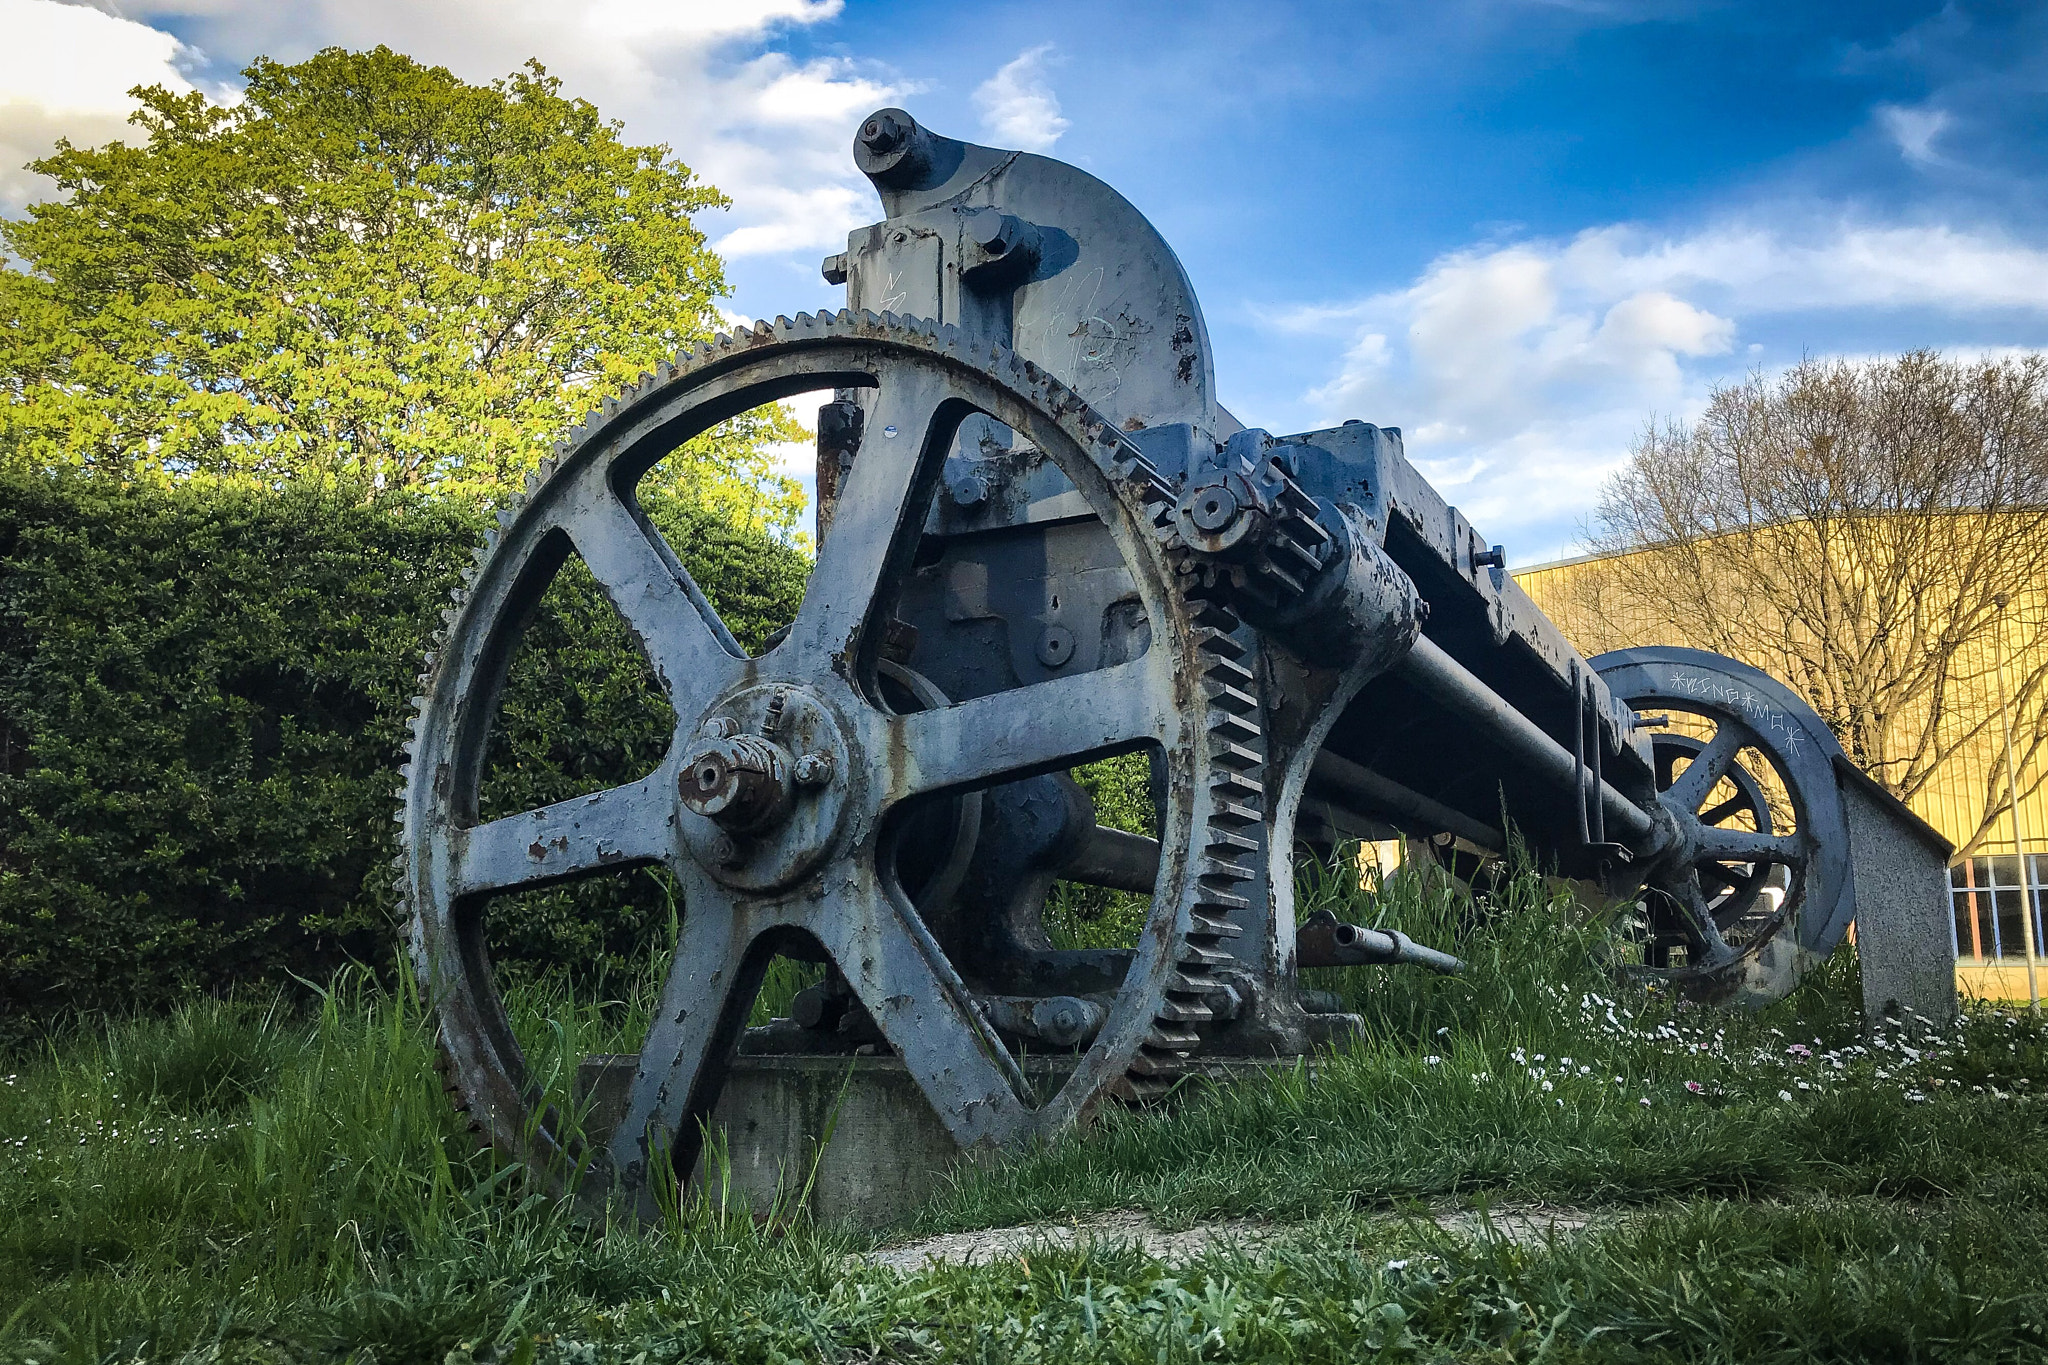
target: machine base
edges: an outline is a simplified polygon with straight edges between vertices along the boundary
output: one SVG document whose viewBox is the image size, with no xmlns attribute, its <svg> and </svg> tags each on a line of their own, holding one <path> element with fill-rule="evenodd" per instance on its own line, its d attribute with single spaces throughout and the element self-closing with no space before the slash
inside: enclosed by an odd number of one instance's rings
<svg viewBox="0 0 2048 1365">
<path fill-rule="evenodd" d="M 718 1131 L 695 1177 L 718 1200 L 741 1203 L 757 1216 L 775 1210 L 777 1198 L 794 1202 L 809 1180 L 808 1210 L 818 1220 L 877 1226 L 901 1220 L 941 1189 L 951 1170 L 973 1157 L 956 1145 L 900 1059 L 892 1057 L 736 1056 L 712 1120 Z M 579 1096 L 588 1106 L 584 1123 L 585 1139 L 603 1144 L 623 1112 L 637 1059 L 629 1053 L 586 1056 L 576 1082 Z M 1211 1081 L 1248 1078 L 1304 1066 L 1313 1074 L 1315 1059 L 1196 1059 L 1190 1074 Z M 1024 1071 L 1034 1085 L 1049 1093 L 1074 1066 L 1071 1057 L 1024 1058 Z M 830 1139 L 821 1153 L 817 1144 L 830 1128 Z"/>
</svg>

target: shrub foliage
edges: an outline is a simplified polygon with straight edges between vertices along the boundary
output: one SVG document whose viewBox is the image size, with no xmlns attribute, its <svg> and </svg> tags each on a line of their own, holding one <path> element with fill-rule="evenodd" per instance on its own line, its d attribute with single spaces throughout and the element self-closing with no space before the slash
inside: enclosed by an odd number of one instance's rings
<svg viewBox="0 0 2048 1365">
<path fill-rule="evenodd" d="M 199 988 L 327 975 L 344 960 L 389 963 L 393 933 L 394 790 L 414 679 L 428 638 L 484 525 L 484 514 L 446 501 L 360 500 L 318 489 L 119 488 L 98 480 L 0 475 L 0 1032 L 18 1032 L 30 1018 L 151 1007 Z M 551 588 L 512 666 L 483 797 L 486 809 L 524 808 L 642 773 L 658 762 L 673 723 L 657 685 L 595 583 L 573 562 Z M 617 965 L 669 917 L 662 886 L 646 875 L 517 898 L 493 910 L 493 950 L 502 960 Z M 751 644 L 793 614 L 807 567 L 797 551 L 683 504 L 656 503 L 648 510 L 742 641 Z"/>
</svg>

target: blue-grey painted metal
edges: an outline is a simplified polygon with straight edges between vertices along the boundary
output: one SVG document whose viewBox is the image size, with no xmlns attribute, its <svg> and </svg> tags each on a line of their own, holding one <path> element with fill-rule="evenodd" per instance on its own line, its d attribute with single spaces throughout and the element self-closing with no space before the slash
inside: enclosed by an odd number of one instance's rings
<svg viewBox="0 0 2048 1365">
<path fill-rule="evenodd" d="M 1348 836 L 1432 838 L 1451 860 L 1500 851 L 1508 820 L 1549 866 L 1643 900 L 1642 969 L 1723 996 L 1789 924 L 1812 952 L 1832 946 L 1853 910 L 1832 739 L 1789 689 L 1734 661 L 1673 649 L 1583 659 L 1513 582 L 1494 547 L 1406 461 L 1399 428 L 1358 423 L 1288 436 L 1245 427 L 1217 403 L 1207 332 L 1187 273 L 1141 213 L 1097 179 L 1049 158 L 945 139 L 886 109 L 862 122 L 853 150 L 886 212 L 823 266 L 848 291 L 849 311 L 759 324 L 677 357 L 572 432 L 481 551 L 425 671 L 403 790 L 399 874 L 417 972 L 434 1002 L 449 1088 L 483 1133 L 550 1182 L 646 1218 L 689 1171 L 733 1054 L 894 1052 L 960 1145 L 1008 1145 L 1079 1122 L 1103 1102 L 1159 1097 L 1202 1055 L 1295 1056 L 1358 1027 L 1295 981 L 1301 965 L 1458 964 L 1432 947 L 1325 918 L 1295 923 L 1296 852 Z M 615 1128 L 589 1143 L 541 1101 L 499 1000 L 482 937 L 491 896 L 637 864 L 668 867 L 682 891 L 681 939 Z M 491 712 L 522 622 L 567 556 L 580 555 L 639 643 L 677 716 L 666 759 L 642 779 L 542 809 L 482 822 L 476 802 Z M 633 499 L 638 478 L 683 441 L 748 408 L 819 390 L 819 558 L 796 618 L 748 658 Z M 1124 947 L 1061 949 L 1045 916 L 1062 880 L 1151 895 L 1142 934 Z M 1102 829 L 1071 767 L 1126 752 L 1148 756 L 1154 812 L 1150 834 Z M 822 966 L 787 1018 L 745 1029 L 755 990 L 778 954 Z M 1051 1050 L 1074 1058 L 1051 1093 L 1034 1093 L 1018 1058 Z M 1686 710 L 1699 725 L 1660 734 L 1643 709 Z"/>
</svg>

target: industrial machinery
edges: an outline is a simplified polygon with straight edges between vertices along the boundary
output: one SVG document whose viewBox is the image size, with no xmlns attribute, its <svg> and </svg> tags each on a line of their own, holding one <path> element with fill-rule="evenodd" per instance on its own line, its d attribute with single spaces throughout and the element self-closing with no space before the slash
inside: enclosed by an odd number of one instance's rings
<svg viewBox="0 0 2048 1365">
<path fill-rule="evenodd" d="M 1708 996 L 1783 991 L 1791 974 L 1769 964 L 1830 951 L 1856 912 L 1835 740 L 1791 690 L 1739 662 L 1678 648 L 1581 657 L 1507 575 L 1503 557 L 1404 458 L 1401 430 L 1361 422 L 1280 437 L 1243 425 L 1217 401 L 1203 315 L 1176 255 L 1129 202 L 1074 166 L 940 137 L 893 108 L 864 121 L 853 151 L 886 213 L 823 265 L 848 309 L 757 324 L 680 355 L 572 431 L 482 549 L 425 671 L 403 794 L 400 882 L 420 978 L 436 1009 L 449 1090 L 498 1147 L 542 1173 L 650 1207 L 670 1170 L 687 1173 L 735 1052 L 893 1052 L 963 1146 L 1012 1144 L 1077 1123 L 1101 1104 L 1157 1098 L 1203 1056 L 1300 1056 L 1357 1024 L 1296 984 L 1304 966 L 1457 962 L 1397 934 L 1294 914 L 1297 850 L 1404 835 L 1464 857 L 1501 852 L 1514 829 L 1546 867 L 1640 906 L 1636 969 Z M 672 969 L 609 1145 L 571 1143 L 539 1099 L 495 987 L 483 930 L 490 896 L 647 863 L 671 870 L 684 908 Z M 587 565 L 642 646 L 677 716 L 667 760 L 641 780 L 538 810 L 480 822 L 476 797 L 492 710 L 521 624 L 571 553 Z M 635 482 L 681 442 L 755 406 L 820 391 L 818 558 L 797 618 L 749 658 L 635 502 Z M 1149 895 L 1142 933 L 1118 947 L 1061 947 L 1046 933 L 1045 906 L 1060 881 Z M 1133 752 L 1147 755 L 1156 821 L 1147 835 L 1100 827 L 1073 767 Z M 823 965 L 787 1020 L 746 1028 L 757 986 L 777 955 Z"/>
</svg>

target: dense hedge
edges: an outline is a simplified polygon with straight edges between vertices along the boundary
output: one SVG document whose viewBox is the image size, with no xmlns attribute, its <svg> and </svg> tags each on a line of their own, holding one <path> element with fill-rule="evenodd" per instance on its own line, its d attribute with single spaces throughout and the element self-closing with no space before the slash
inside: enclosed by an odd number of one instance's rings
<svg viewBox="0 0 2048 1365">
<path fill-rule="evenodd" d="M 116 489 L 86 481 L 0 476 L 0 1035 L 76 1011 L 146 1008 L 195 989 L 323 975 L 344 959 L 389 964 L 394 943 L 390 859 L 400 738 L 424 643 L 484 525 L 480 514 L 448 504 L 355 498 L 335 493 Z M 511 672 L 483 798 L 487 811 L 527 807 L 642 774 L 657 762 L 673 723 L 653 679 L 589 577 L 574 563 L 553 585 Z M 493 912 L 492 949 L 500 961 L 567 960 L 600 965 L 637 954 L 668 912 L 658 883 L 646 873 L 503 901 Z M 741 639 L 751 644 L 794 612 L 808 565 L 798 552 L 681 506 L 649 510 Z"/>
</svg>

